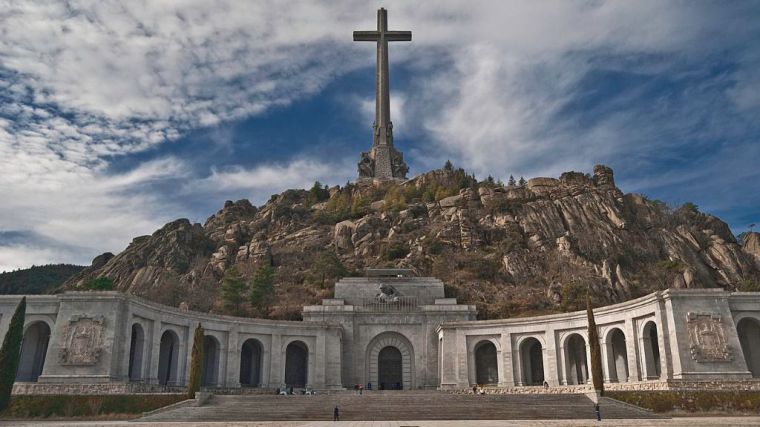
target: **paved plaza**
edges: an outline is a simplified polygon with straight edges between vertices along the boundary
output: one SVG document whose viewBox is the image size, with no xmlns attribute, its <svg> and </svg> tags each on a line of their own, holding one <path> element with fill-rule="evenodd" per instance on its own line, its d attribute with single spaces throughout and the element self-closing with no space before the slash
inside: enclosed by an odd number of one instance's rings
<svg viewBox="0 0 760 427">
<path fill-rule="evenodd" d="M 223 427 L 379 427 L 450 427 L 459 426 L 482 427 L 505 427 L 512 426 L 523 427 L 534 426 L 538 427 L 573 426 L 634 426 L 639 427 L 658 426 L 681 427 L 736 426 L 760 426 L 760 417 L 686 417 L 679 418 L 652 420 L 620 420 L 604 420 L 600 422 L 589 420 L 487 420 L 429 421 L 344 421 L 340 422 L 324 421 L 317 421 L 257 422 L 211 422 L 161 423 L 161 427 L 200 427 L 204 426 Z M 122 421 L 112 422 L 76 422 L 38 421 L 10 422 L 0 422 L 2 426 L 9 425 L 21 427 L 44 425 L 42 426 L 64 426 L 68 427 L 83 426 L 91 427 L 102 426 L 119 426 L 144 427 L 156 425 L 154 422 L 148 423 Z"/>
</svg>

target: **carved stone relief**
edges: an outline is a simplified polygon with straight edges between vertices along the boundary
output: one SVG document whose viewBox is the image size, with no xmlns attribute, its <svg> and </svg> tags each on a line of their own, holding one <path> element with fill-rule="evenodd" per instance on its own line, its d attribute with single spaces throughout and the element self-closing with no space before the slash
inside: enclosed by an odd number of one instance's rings
<svg viewBox="0 0 760 427">
<path fill-rule="evenodd" d="M 71 317 L 68 324 L 64 328 L 63 334 L 64 338 L 63 345 L 59 352 L 60 365 L 93 365 L 97 363 L 103 349 L 103 336 L 105 328 L 105 319 L 101 316 L 90 316 L 79 315 Z"/>
<path fill-rule="evenodd" d="M 690 351 L 692 358 L 698 362 L 729 362 L 733 360 L 732 349 L 727 343 L 725 332 L 725 328 L 720 315 L 711 313 L 695 313 L 691 312 L 687 314 L 687 326 L 689 334 Z"/>
</svg>

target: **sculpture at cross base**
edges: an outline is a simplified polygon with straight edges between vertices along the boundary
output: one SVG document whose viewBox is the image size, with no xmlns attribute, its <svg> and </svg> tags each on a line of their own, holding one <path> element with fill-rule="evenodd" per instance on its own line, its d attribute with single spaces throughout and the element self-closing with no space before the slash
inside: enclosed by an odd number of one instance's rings
<svg viewBox="0 0 760 427">
<path fill-rule="evenodd" d="M 373 125 L 373 144 L 370 151 L 362 153 L 358 166 L 359 178 L 371 178 L 383 180 L 400 179 L 405 179 L 408 168 L 403 159 L 403 155 L 393 146 L 393 127 L 390 117 L 388 46 L 388 42 L 397 41 L 411 41 L 411 31 L 387 31 L 387 11 L 382 7 L 377 13 L 377 31 L 354 31 L 353 36 L 354 41 L 371 41 L 377 43 L 376 87 L 376 110 L 375 121 Z"/>
</svg>

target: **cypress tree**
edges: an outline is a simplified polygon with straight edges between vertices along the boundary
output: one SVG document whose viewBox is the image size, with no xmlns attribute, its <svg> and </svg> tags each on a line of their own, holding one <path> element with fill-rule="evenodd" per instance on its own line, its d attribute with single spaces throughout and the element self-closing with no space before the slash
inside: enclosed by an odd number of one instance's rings
<svg viewBox="0 0 760 427">
<path fill-rule="evenodd" d="M 590 348 L 591 362 L 592 378 L 594 389 L 603 395 L 604 390 L 601 351 L 597 329 L 592 308 L 590 295 L 587 293 L 587 307 L 588 329 L 588 336 Z"/>
<path fill-rule="evenodd" d="M 199 322 L 195 330 L 191 358 L 191 365 L 188 383 L 188 387 L 187 392 L 188 398 L 193 399 L 200 388 L 203 376 L 204 364 L 204 330 Z"/>
<path fill-rule="evenodd" d="M 26 305 L 26 299 L 24 296 L 16 309 L 12 318 L 7 332 L 0 348 L 0 412 L 5 410 L 9 406 L 10 402 L 13 385 L 15 380 L 20 359 L 20 352 L 23 336 L 23 329 L 25 317 Z"/>
</svg>

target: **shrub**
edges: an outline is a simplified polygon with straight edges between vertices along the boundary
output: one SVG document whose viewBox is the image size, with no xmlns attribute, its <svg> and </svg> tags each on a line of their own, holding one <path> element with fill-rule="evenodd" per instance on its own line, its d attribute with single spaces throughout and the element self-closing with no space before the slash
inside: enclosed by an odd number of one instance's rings
<svg viewBox="0 0 760 427">
<path fill-rule="evenodd" d="M 274 270 L 270 265 L 265 265 L 258 269 L 254 275 L 252 280 L 252 284 L 250 294 L 250 299 L 251 305 L 263 315 L 267 315 L 274 299 Z"/>
<path fill-rule="evenodd" d="M 195 397 L 195 393 L 199 391 L 203 375 L 204 361 L 204 330 L 199 322 L 194 333 L 191 357 L 191 363 L 187 391 L 187 397 L 191 399 Z"/>
<path fill-rule="evenodd" d="M 560 291 L 561 299 L 560 307 L 562 311 L 575 311 L 581 309 L 586 293 L 586 287 L 578 282 L 569 282 L 563 284 Z"/>
<path fill-rule="evenodd" d="M 751 413 L 756 414 L 760 408 L 760 392 L 756 391 L 697 391 L 685 390 L 683 391 L 608 391 L 605 396 L 642 407 L 659 413 L 672 411 L 701 412 L 716 411 L 738 413 Z"/>
<path fill-rule="evenodd" d="M 239 316 L 243 314 L 243 308 L 244 294 L 249 285 L 234 266 L 225 271 L 221 287 L 222 301 L 226 313 Z"/>
<path fill-rule="evenodd" d="M 398 259 L 404 258 L 410 251 L 408 244 L 404 242 L 392 242 L 384 247 L 382 251 L 382 258 L 388 261 L 392 261 Z"/>
<path fill-rule="evenodd" d="M 321 289 L 325 289 L 326 280 L 336 280 L 346 276 L 349 273 L 334 250 L 326 250 L 321 252 L 312 266 L 308 275 L 307 276 L 307 281 L 311 283 L 318 284 Z"/>
<path fill-rule="evenodd" d="M 107 277 L 99 277 L 86 282 L 82 287 L 87 290 L 100 291 L 108 291 L 113 290 L 113 280 Z"/>
<path fill-rule="evenodd" d="M 321 183 L 319 181 L 315 181 L 312 187 L 309 192 L 308 200 L 309 204 L 313 204 L 321 202 L 329 199 L 330 195 L 327 186 L 322 187 Z"/>
<path fill-rule="evenodd" d="M 604 391 L 601 352 L 598 333 L 592 308 L 590 295 L 587 292 L 586 301 L 587 306 L 588 336 L 590 350 L 591 362 L 592 380 L 595 390 L 598 391 L 603 395 Z"/>
<path fill-rule="evenodd" d="M 1 414 L 6 417 L 21 418 L 73 417 L 92 416 L 107 414 L 140 414 L 160 408 L 186 399 L 186 394 L 138 394 L 134 395 L 20 395 L 14 396 L 10 406 Z"/>
<path fill-rule="evenodd" d="M 2 347 L 0 347 L 0 411 L 4 410 L 8 407 L 11 397 L 12 388 L 14 383 L 19 363 L 21 345 L 23 337 L 23 329 L 25 317 L 26 305 L 26 298 L 23 296 L 15 311 L 3 341 Z"/>
</svg>

